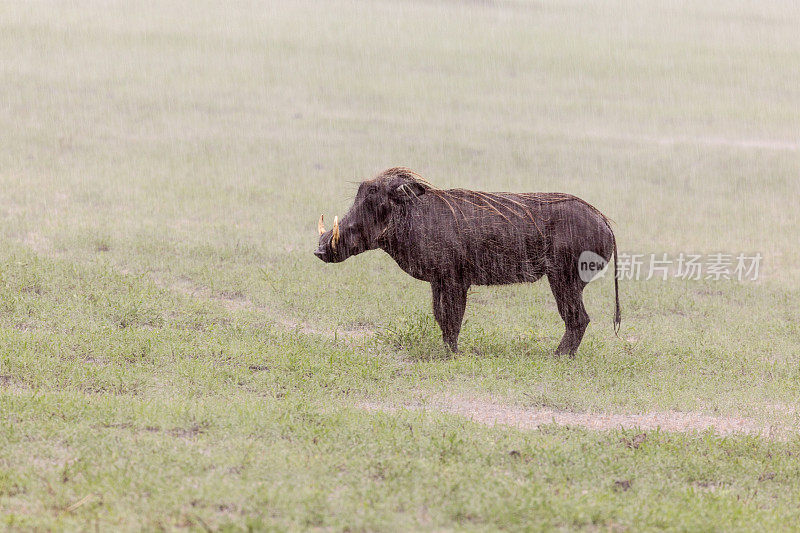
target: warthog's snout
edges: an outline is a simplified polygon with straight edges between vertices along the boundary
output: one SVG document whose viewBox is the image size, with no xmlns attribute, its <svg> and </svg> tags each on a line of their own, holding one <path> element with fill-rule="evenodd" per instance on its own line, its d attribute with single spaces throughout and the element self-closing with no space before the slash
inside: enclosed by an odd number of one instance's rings
<svg viewBox="0 0 800 533">
<path fill-rule="evenodd" d="M 320 238 L 320 243 L 317 249 L 313 254 L 326 263 L 341 261 L 340 256 L 342 255 L 338 249 L 341 235 L 338 220 L 338 216 L 334 217 L 333 229 L 329 238 L 323 237 L 327 233 L 324 226 L 324 217 L 321 215 L 318 222 L 318 231 Z"/>
</svg>

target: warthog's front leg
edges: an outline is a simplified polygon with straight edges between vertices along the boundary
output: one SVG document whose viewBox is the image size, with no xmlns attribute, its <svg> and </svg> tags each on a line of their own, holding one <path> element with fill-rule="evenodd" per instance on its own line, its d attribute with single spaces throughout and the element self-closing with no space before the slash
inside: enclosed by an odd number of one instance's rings
<svg viewBox="0 0 800 533">
<path fill-rule="evenodd" d="M 441 328 L 444 342 L 454 352 L 458 352 L 458 340 L 466 305 L 468 285 L 451 280 L 431 282 L 434 317 Z"/>
</svg>

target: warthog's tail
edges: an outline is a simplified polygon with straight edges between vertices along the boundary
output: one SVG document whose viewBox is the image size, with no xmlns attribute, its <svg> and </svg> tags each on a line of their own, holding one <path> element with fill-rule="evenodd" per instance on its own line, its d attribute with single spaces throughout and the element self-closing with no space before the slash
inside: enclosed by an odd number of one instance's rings
<svg viewBox="0 0 800 533">
<path fill-rule="evenodd" d="M 611 226 L 611 220 L 601 212 L 592 206 L 591 207 L 600 215 L 606 224 L 612 236 L 613 254 L 614 267 L 615 301 L 615 309 L 614 320 L 613 322 L 615 335 L 619 338 L 619 332 L 621 324 L 621 313 L 619 299 L 619 287 L 618 282 L 619 278 L 618 261 L 618 248 L 615 234 Z"/>
<path fill-rule="evenodd" d="M 614 328 L 615 334 L 618 338 L 621 324 L 621 313 L 619 299 L 619 294 L 618 281 L 619 277 L 618 268 L 618 256 L 616 240 L 614 236 L 614 247 L 613 251 L 614 267 L 615 298 L 615 305 Z"/>
</svg>

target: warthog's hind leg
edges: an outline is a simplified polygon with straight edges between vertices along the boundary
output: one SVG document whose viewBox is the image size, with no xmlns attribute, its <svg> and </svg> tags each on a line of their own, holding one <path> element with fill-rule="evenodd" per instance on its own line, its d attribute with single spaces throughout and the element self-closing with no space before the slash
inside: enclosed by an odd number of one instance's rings
<svg viewBox="0 0 800 533">
<path fill-rule="evenodd" d="M 560 314 L 565 323 L 565 333 L 555 352 L 558 355 L 568 354 L 574 356 L 581 342 L 590 320 L 583 303 L 582 294 L 585 283 L 579 279 L 565 280 L 557 275 L 547 275 Z"/>
<path fill-rule="evenodd" d="M 468 285 L 456 283 L 451 281 L 431 282 L 434 316 L 442 331 L 443 339 L 445 343 L 454 353 L 458 353 L 458 340 L 466 305 Z"/>
</svg>

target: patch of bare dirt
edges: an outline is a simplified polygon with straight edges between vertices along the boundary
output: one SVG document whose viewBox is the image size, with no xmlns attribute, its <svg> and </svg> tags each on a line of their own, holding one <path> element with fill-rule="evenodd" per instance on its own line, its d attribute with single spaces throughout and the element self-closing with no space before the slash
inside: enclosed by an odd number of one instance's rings
<svg viewBox="0 0 800 533">
<path fill-rule="evenodd" d="M 729 416 L 713 416 L 698 412 L 665 411 L 636 414 L 594 413 L 574 412 L 542 407 L 523 407 L 505 404 L 491 399 L 486 400 L 456 396 L 404 403 L 388 403 L 377 401 L 361 402 L 358 407 L 369 411 L 394 412 L 401 410 L 435 411 L 455 414 L 489 426 L 503 425 L 528 430 L 535 430 L 542 426 L 552 424 L 579 427 L 600 431 L 618 429 L 660 430 L 671 432 L 700 432 L 712 430 L 719 435 L 747 434 L 773 438 L 779 438 L 786 431 L 780 428 L 763 426 L 751 419 Z"/>
<path fill-rule="evenodd" d="M 125 422 L 123 423 L 116 423 L 100 424 L 93 427 L 107 429 L 105 428 L 128 430 L 136 432 L 162 433 L 176 437 L 189 438 L 206 433 L 209 427 L 209 423 L 195 423 L 188 427 L 162 428 L 151 426 L 139 426 Z"/>
</svg>

